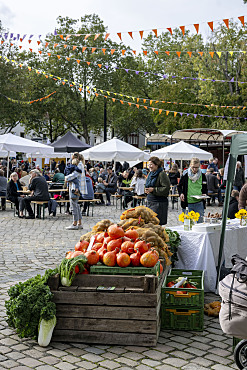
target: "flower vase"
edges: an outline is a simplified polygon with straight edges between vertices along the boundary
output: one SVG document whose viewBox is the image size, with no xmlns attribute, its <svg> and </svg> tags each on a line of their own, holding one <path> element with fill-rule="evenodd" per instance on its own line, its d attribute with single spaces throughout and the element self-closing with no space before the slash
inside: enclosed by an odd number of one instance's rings
<svg viewBox="0 0 247 370">
<path fill-rule="evenodd" d="M 185 218 L 184 221 L 184 229 L 185 231 L 189 231 L 192 230 L 192 227 L 194 223 L 192 222 L 194 221 L 189 218 Z"/>
<path fill-rule="evenodd" d="M 242 216 L 240 219 L 240 226 L 246 226 L 247 224 L 247 220 L 246 216 Z"/>
</svg>

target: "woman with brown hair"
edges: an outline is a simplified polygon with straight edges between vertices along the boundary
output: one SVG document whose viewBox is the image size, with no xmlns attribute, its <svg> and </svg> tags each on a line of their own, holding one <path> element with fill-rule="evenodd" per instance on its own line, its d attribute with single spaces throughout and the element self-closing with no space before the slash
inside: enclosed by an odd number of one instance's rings
<svg viewBox="0 0 247 370">
<path fill-rule="evenodd" d="M 149 160 L 149 165 L 148 165 L 150 172 L 147 178 L 146 183 L 145 193 L 147 194 L 147 206 L 156 213 L 161 225 L 165 225 L 167 223 L 168 197 L 170 189 L 170 182 L 168 177 L 164 171 L 162 167 L 162 163 L 158 157 L 153 156 Z"/>
</svg>

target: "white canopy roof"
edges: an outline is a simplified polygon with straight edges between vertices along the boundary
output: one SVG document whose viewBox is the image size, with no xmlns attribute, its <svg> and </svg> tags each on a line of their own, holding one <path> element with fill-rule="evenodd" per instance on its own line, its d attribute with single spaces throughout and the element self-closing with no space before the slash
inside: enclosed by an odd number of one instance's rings
<svg viewBox="0 0 247 370">
<path fill-rule="evenodd" d="M 156 156 L 161 159 L 167 159 L 171 158 L 177 160 L 190 160 L 191 158 L 196 157 L 200 159 L 201 160 L 208 160 L 212 158 L 212 154 L 208 152 L 189 144 L 184 142 L 185 141 L 181 141 L 177 143 L 160 149 L 152 152 L 150 156 Z"/>
<path fill-rule="evenodd" d="M 55 158 L 53 159 L 58 158 L 70 158 L 71 154 L 69 153 L 65 153 L 67 152 L 61 153 L 56 152 L 52 153 L 43 154 L 37 153 L 39 154 L 34 153 L 30 154 L 32 153 L 27 153 L 26 156 L 28 158 L 30 158 L 32 154 L 32 157 L 36 158 Z"/>
<path fill-rule="evenodd" d="M 0 135 L 0 151 L 12 151 L 26 153 L 38 153 L 43 154 L 50 153 L 54 153 L 54 148 L 50 146 L 37 142 L 30 140 L 8 133 L 9 134 Z"/>
<path fill-rule="evenodd" d="M 137 162 L 146 161 L 149 159 L 150 155 L 131 145 L 116 138 L 112 139 L 93 147 L 80 152 L 84 157 L 86 159 L 101 161 L 112 161 L 112 160 L 121 162 L 122 161 L 135 161 Z"/>
<path fill-rule="evenodd" d="M 0 151 L 0 158 L 4 158 L 9 156 L 7 155 L 9 154 L 10 157 L 16 157 L 16 152 L 12 151 L 11 151 L 8 153 L 8 151 Z"/>
</svg>

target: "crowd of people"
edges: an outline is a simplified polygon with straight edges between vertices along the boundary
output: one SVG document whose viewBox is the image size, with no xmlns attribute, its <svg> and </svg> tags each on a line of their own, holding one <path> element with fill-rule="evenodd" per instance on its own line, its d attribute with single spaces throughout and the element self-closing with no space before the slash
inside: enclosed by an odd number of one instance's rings
<svg viewBox="0 0 247 370">
<path fill-rule="evenodd" d="M 160 223 L 164 225 L 167 223 L 168 197 L 170 192 L 174 195 L 178 193 L 181 201 L 181 206 L 183 210 L 199 212 L 200 216 L 199 222 L 202 222 L 205 207 L 218 199 L 218 206 L 222 206 L 226 183 L 224 179 L 224 168 L 218 168 L 218 159 L 214 158 L 207 163 L 201 161 L 197 158 L 193 158 L 185 169 L 180 170 L 177 164 L 173 162 L 168 172 L 164 170 L 162 161 L 156 157 L 150 157 L 147 168 L 130 167 L 126 161 L 122 164 L 117 162 L 115 170 L 109 162 L 105 167 L 102 162 L 97 163 L 85 162 L 83 156 L 75 152 L 67 164 L 62 159 L 61 163 L 52 160 L 49 168 L 46 164 L 42 170 L 35 162 L 11 160 L 9 164 L 10 178 L 7 180 L 7 160 L 2 160 L 0 167 L 0 193 L 2 210 L 6 209 L 6 199 L 15 204 L 17 215 L 21 218 L 35 218 L 31 205 L 31 201 L 47 201 L 49 210 L 54 216 L 56 212 L 54 203 L 49 194 L 49 189 L 64 189 L 68 188 L 68 192 L 59 192 L 54 195 L 55 200 L 64 197 L 67 201 L 66 213 L 73 214 L 73 223 L 66 229 L 82 229 L 82 216 L 86 215 L 88 203 L 82 202 L 83 207 L 82 211 L 78 200 L 98 199 L 98 205 L 111 205 L 111 195 L 117 193 L 121 196 L 123 208 L 134 207 L 140 203 L 140 199 L 145 197 L 147 206 L 157 213 Z M 237 162 L 236 171 L 229 208 L 229 217 L 233 217 L 239 207 L 245 208 L 247 196 L 247 183 L 245 186 L 245 177 L 241 162 Z M 205 199 L 204 195 L 209 195 L 210 199 Z M 24 217 L 24 209 L 29 214 Z M 36 217 L 40 217 L 39 212 Z"/>
</svg>

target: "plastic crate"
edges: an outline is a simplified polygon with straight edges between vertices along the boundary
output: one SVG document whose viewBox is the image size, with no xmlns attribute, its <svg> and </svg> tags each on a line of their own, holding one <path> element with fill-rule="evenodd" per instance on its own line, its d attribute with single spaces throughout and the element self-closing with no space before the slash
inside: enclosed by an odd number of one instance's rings
<svg viewBox="0 0 247 370">
<path fill-rule="evenodd" d="M 193 276 L 200 277 L 204 278 L 204 271 L 202 270 L 191 270 L 175 269 L 171 269 L 169 273 L 169 275 L 181 276 L 185 276 L 189 277 L 189 278 Z"/>
<path fill-rule="evenodd" d="M 232 348 L 234 353 L 234 351 L 236 346 L 242 339 L 234 337 L 233 338 L 233 343 Z"/>
<path fill-rule="evenodd" d="M 174 276 L 176 275 L 167 275 L 162 286 L 162 291 L 161 295 L 162 305 L 167 308 L 168 307 L 193 307 L 202 309 L 204 306 L 204 292 L 203 277 L 198 277 L 194 276 L 188 279 L 198 283 L 197 287 L 196 289 L 192 288 L 180 288 L 182 287 L 177 288 L 167 287 L 167 283 L 176 279 L 182 275 Z M 184 294 L 177 293 L 178 291 Z"/>
<path fill-rule="evenodd" d="M 203 331 L 204 323 L 204 310 L 202 309 L 190 308 L 192 309 L 182 308 L 177 309 L 169 308 L 164 308 L 163 306 L 161 313 L 161 325 L 162 329 L 181 330 L 187 331 L 188 330 L 199 331 Z"/>
<path fill-rule="evenodd" d="M 156 265 L 152 268 L 147 268 L 142 266 L 138 267 L 126 267 L 124 268 L 116 266 L 114 267 L 109 267 L 102 264 L 100 264 L 94 265 L 90 267 L 90 274 L 107 275 L 150 275 L 159 276 L 160 274 L 160 261 L 158 261 Z"/>
</svg>

